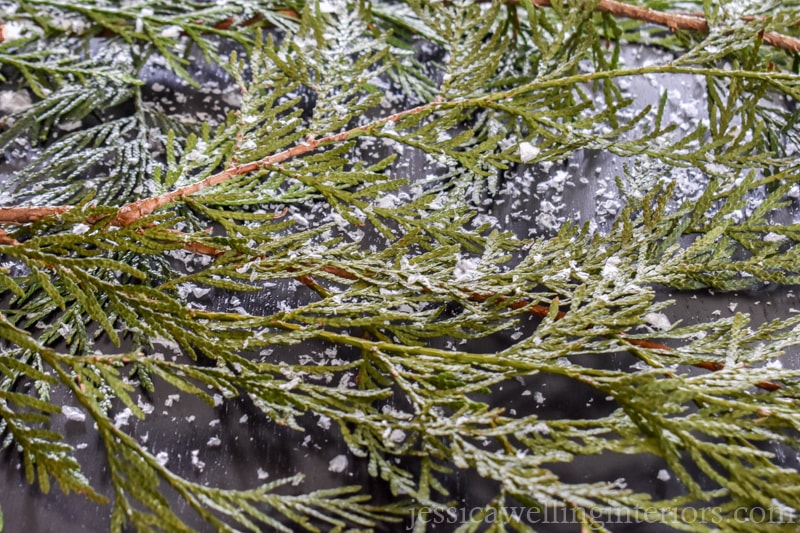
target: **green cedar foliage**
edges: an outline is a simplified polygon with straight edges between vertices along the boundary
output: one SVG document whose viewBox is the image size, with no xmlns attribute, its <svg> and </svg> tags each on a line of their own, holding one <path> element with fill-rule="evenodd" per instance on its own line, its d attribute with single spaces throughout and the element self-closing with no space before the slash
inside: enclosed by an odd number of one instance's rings
<svg viewBox="0 0 800 533">
<path fill-rule="evenodd" d="M 800 9 L 791 2 L 758 2 L 742 19 L 741 2 L 651 2 L 656 9 L 704 12 L 709 32 L 668 31 L 594 10 L 597 2 L 427 2 L 131 2 L 28 0 L 0 3 L 7 39 L 0 44 L 3 83 L 22 102 L 3 116 L 0 143 L 13 170 L 0 195 L 4 206 L 73 206 L 59 215 L 2 222 L 0 239 L 0 425 L 3 447 L 14 449 L 29 482 L 108 503 L 113 531 L 187 531 L 187 515 L 170 506 L 166 490 L 215 530 L 372 529 L 452 504 L 443 483 L 451 471 L 464 468 L 494 483 L 496 495 L 463 529 L 472 532 L 484 518 L 500 531 L 534 528 L 499 510 L 514 504 L 572 511 L 587 531 L 604 531 L 612 519 L 657 520 L 680 530 L 780 528 L 781 524 L 742 524 L 733 513 L 738 508 L 778 508 L 789 521 L 800 511 L 800 472 L 783 465 L 763 444 L 776 442 L 792 453 L 800 452 L 800 372 L 778 363 L 800 340 L 800 318 L 778 319 L 756 326 L 743 314 L 656 329 L 645 327 L 673 305 L 662 289 L 735 290 L 800 282 L 800 226 L 781 217 L 798 185 L 797 56 L 764 43 L 765 32 L 796 34 Z M 136 395 L 157 386 L 206 400 L 247 398 L 271 420 L 301 432 L 305 413 L 329 417 L 350 451 L 391 487 L 397 504 L 374 506 L 364 488 L 352 486 L 289 494 L 280 487 L 302 481 L 299 476 L 238 490 L 211 487 L 176 474 L 114 421 L 120 408 L 146 419 Z M 628 164 L 617 185 L 624 205 L 607 229 L 564 222 L 556 231 L 533 239 L 497 228 L 482 214 L 501 188 L 500 177 L 590 151 L 609 151 Z M 614 400 L 608 416 L 546 420 L 493 406 L 485 392 L 533 375 L 573 380 Z M 553 471 L 562 463 L 607 454 L 660 458 L 685 491 L 665 501 L 612 480 L 585 483 L 564 480 Z M 105 495 L 93 488 L 68 442 L 48 424 L 62 409 L 49 398 L 55 386 L 69 391 L 102 440 L 111 488 Z M 200 91 L 211 69 L 236 88 L 213 98 L 228 101 L 228 112 L 198 120 L 157 106 L 145 73 L 155 65 Z M 699 76 L 707 90 L 705 117 L 683 132 L 665 110 L 678 97 L 667 93 L 651 106 L 638 107 L 623 87 L 631 78 Z M 300 281 L 309 295 L 302 303 L 266 306 L 261 315 L 232 304 L 227 296 L 211 310 L 193 297 L 211 288 L 219 295 L 255 292 L 268 299 L 270 286 Z M 216 180 L 122 223 L 116 216 L 124 205 L 205 181 Z M 314 340 L 353 356 L 326 366 L 281 358 Z M 642 42 L 670 58 L 630 67 L 621 59 L 626 46 Z M 676 193 L 675 175 L 693 169 L 703 190 L 691 202 Z M 641 360 L 634 368 L 605 369 L 596 361 L 626 351 Z M 472 341 L 506 336 L 506 347 L 495 354 L 472 350 Z M 713 510 L 714 524 L 688 519 L 685 510 Z M 401 158 L 412 152 L 426 164 L 411 170 Z M 533 315 L 541 319 L 521 335 L 509 335 Z M 171 345 L 178 356 L 165 359 L 156 345 Z M 420 47 L 438 51 L 433 59 L 420 60 Z M 393 146 L 387 158 L 373 147 Z"/>
</svg>

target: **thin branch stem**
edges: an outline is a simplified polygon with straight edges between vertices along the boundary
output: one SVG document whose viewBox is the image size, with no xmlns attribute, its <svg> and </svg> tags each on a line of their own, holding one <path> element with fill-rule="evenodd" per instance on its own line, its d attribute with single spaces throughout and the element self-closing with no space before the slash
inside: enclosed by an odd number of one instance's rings
<svg viewBox="0 0 800 533">
<path fill-rule="evenodd" d="M 643 7 L 628 4 L 614 0 L 600 0 L 593 10 L 601 13 L 605 13 L 618 18 L 628 18 L 667 27 L 672 31 L 685 30 L 708 33 L 709 29 L 708 23 L 704 15 L 699 13 L 673 12 L 665 12 Z M 765 32 L 761 36 L 765 44 L 794 53 L 800 52 L 800 39 L 782 34 L 771 32 Z M 550 7 L 551 0 L 531 0 L 533 5 L 540 7 Z M 755 17 L 742 17 L 746 21 L 752 21 Z M 518 3 L 518 0 L 512 0 L 512 3 Z"/>
</svg>

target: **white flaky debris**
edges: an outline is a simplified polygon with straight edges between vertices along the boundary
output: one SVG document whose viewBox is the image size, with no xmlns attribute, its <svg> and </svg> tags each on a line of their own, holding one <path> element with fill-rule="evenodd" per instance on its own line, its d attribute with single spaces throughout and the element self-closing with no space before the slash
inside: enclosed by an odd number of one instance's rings
<svg viewBox="0 0 800 533">
<path fill-rule="evenodd" d="M 602 270 L 602 275 L 604 279 L 614 279 L 620 274 L 619 266 L 621 262 L 620 258 L 616 256 L 612 256 L 607 259 L 605 264 Z"/>
<path fill-rule="evenodd" d="M 180 26 L 174 25 L 169 25 L 164 28 L 159 34 L 163 37 L 173 39 L 179 38 L 182 30 Z"/>
<path fill-rule="evenodd" d="M 193 467 L 200 471 L 202 471 L 205 467 L 205 462 L 199 459 L 199 455 L 200 449 L 196 449 L 191 451 L 191 463 Z"/>
<path fill-rule="evenodd" d="M 480 274 L 478 267 L 481 261 L 477 258 L 459 258 L 453 272 L 453 276 L 456 281 L 464 281 L 478 278 Z"/>
<path fill-rule="evenodd" d="M 156 456 L 156 460 L 161 466 L 165 466 L 168 462 L 169 460 L 169 455 L 167 452 L 161 451 L 163 452 L 158 452 Z"/>
<path fill-rule="evenodd" d="M 549 428 L 545 422 L 539 422 L 536 424 L 531 428 L 533 432 L 538 433 L 544 435 L 546 435 L 550 433 L 550 429 Z"/>
<path fill-rule="evenodd" d="M 13 21 L 8 21 L 1 25 L 0 26 L 0 35 L 2 35 L 2 42 L 8 42 L 16 40 L 22 38 L 23 28 L 23 24 Z"/>
<path fill-rule="evenodd" d="M 662 313 L 654 313 L 656 312 L 644 315 L 644 320 L 652 327 L 659 330 L 665 330 L 671 328 L 671 323 L 667 316 Z"/>
<path fill-rule="evenodd" d="M 660 469 L 657 474 L 657 479 L 664 482 L 668 481 L 671 477 L 670 473 L 665 469 Z"/>
<path fill-rule="evenodd" d="M 32 105 L 32 100 L 30 94 L 24 90 L 17 91 L 7 90 L 5 91 L 0 91 L 0 112 L 12 114 L 26 109 Z"/>
<path fill-rule="evenodd" d="M 330 460 L 328 470 L 332 472 L 340 473 L 345 471 L 348 465 L 348 460 L 346 455 L 340 454 Z"/>
<path fill-rule="evenodd" d="M 128 425 L 131 414 L 132 416 L 132 412 L 129 408 L 125 408 L 124 410 L 116 414 L 114 418 L 114 425 L 116 428 L 120 428 L 124 426 Z"/>
<path fill-rule="evenodd" d="M 68 420 L 78 422 L 84 422 L 86 417 L 85 413 L 80 409 L 75 407 L 64 405 L 62 408 L 62 412 L 67 419 Z"/>
<path fill-rule="evenodd" d="M 523 142 L 519 144 L 518 148 L 520 160 L 524 163 L 527 163 L 533 160 L 538 156 L 540 152 L 539 148 L 535 146 L 529 142 Z"/>
</svg>

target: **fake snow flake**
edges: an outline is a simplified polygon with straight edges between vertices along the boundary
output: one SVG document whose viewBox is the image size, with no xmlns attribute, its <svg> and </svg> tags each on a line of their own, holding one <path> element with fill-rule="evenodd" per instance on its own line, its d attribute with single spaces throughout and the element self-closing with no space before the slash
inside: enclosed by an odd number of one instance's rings
<svg viewBox="0 0 800 533">
<path fill-rule="evenodd" d="M 394 133 L 395 131 L 395 122 L 390 120 L 385 123 L 381 130 L 382 133 Z"/>
<path fill-rule="evenodd" d="M 174 403 L 179 401 L 180 399 L 180 395 L 178 394 L 169 394 L 163 404 L 167 407 L 171 407 Z"/>
<path fill-rule="evenodd" d="M 191 450 L 191 463 L 193 467 L 201 471 L 205 468 L 205 462 L 199 459 L 199 449 Z"/>
<path fill-rule="evenodd" d="M 793 507 L 787 505 L 775 498 L 771 499 L 770 516 L 778 516 L 777 520 L 784 522 L 795 522 L 797 518 L 797 510 Z"/>
<path fill-rule="evenodd" d="M 608 279 L 613 279 L 617 277 L 619 273 L 619 266 L 621 262 L 620 258 L 616 256 L 613 256 L 608 258 L 602 270 L 602 274 L 603 278 Z"/>
<path fill-rule="evenodd" d="M 120 428 L 124 426 L 128 425 L 131 414 L 132 416 L 132 412 L 129 408 L 125 408 L 124 410 L 116 414 L 114 418 L 114 425 L 116 428 Z"/>
<path fill-rule="evenodd" d="M 32 100 L 28 92 L 24 90 L 18 91 L 8 91 L 0 91 L 0 112 L 11 114 L 24 110 L 32 105 Z"/>
<path fill-rule="evenodd" d="M 76 130 L 82 126 L 82 120 L 78 120 L 74 121 L 63 122 L 58 124 L 58 128 L 63 131 L 67 131 L 67 132 Z"/>
<path fill-rule="evenodd" d="M 453 274 L 455 280 L 460 281 L 474 279 L 480 276 L 477 268 L 480 262 L 479 259 L 475 258 L 461 259 L 460 257 L 454 269 Z"/>
<path fill-rule="evenodd" d="M 668 481 L 671 477 L 669 473 L 666 469 L 660 469 L 657 474 L 657 479 L 664 482 Z"/>
<path fill-rule="evenodd" d="M 777 360 L 773 360 L 766 363 L 765 367 L 771 369 L 782 369 L 783 365 L 781 361 L 776 359 Z"/>
<path fill-rule="evenodd" d="M 662 313 L 648 313 L 643 317 L 646 322 L 651 326 L 656 329 L 661 330 L 665 330 L 671 327 L 671 323 L 667 316 Z"/>
<path fill-rule="evenodd" d="M 169 459 L 169 455 L 167 452 L 161 451 L 163 452 L 159 452 L 156 456 L 156 460 L 161 466 L 165 466 L 168 463 Z"/>
<path fill-rule="evenodd" d="M 328 471 L 339 473 L 344 472 L 348 465 L 348 460 L 346 456 L 341 454 L 333 458 L 329 463 Z"/>
<path fill-rule="evenodd" d="M 145 401 L 144 402 L 140 396 L 137 400 L 137 405 L 142 411 L 146 416 L 154 412 L 155 406 Z"/>
<path fill-rule="evenodd" d="M 391 442 L 397 444 L 401 443 L 406 439 L 406 435 L 405 431 L 399 429 L 395 429 L 390 432 L 388 437 Z"/>
<path fill-rule="evenodd" d="M 318 415 L 319 419 L 317 425 L 321 428 L 325 430 L 329 430 L 331 426 L 331 418 L 325 415 L 319 414 Z"/>
<path fill-rule="evenodd" d="M 544 435 L 546 435 L 550 433 L 550 429 L 549 428 L 545 422 L 540 422 L 536 424 L 530 429 L 535 433 L 538 433 Z"/>
<path fill-rule="evenodd" d="M 527 163 L 533 160 L 538 156 L 540 152 L 539 148 L 535 146 L 529 142 L 521 142 L 518 148 L 520 160 L 524 163 Z"/>
<path fill-rule="evenodd" d="M 22 37 L 23 28 L 22 24 L 14 21 L 9 21 L 0 26 L 0 38 L 1 36 L 0 42 L 8 42 L 13 41 L 18 39 Z"/>
<path fill-rule="evenodd" d="M 192 151 L 185 155 L 185 160 L 193 162 L 202 162 L 208 159 L 208 157 L 205 153 L 208 147 L 205 141 L 199 140 L 195 147 Z"/>
<path fill-rule="evenodd" d="M 68 420 L 78 422 L 84 422 L 86 417 L 85 413 L 81 409 L 70 406 L 64 405 L 62 408 L 62 412 L 67 419 Z"/>
<path fill-rule="evenodd" d="M 174 39 L 179 38 L 182 30 L 180 26 L 175 25 L 171 25 L 166 27 L 160 32 L 160 36 L 167 38 Z"/>
<path fill-rule="evenodd" d="M 206 444 L 209 447 L 217 447 L 221 446 L 221 439 L 215 436 L 210 438 L 209 438 Z"/>
<path fill-rule="evenodd" d="M 269 477 L 269 473 L 261 468 L 257 468 L 257 476 L 259 480 L 267 479 Z"/>
<path fill-rule="evenodd" d="M 763 238 L 763 241 L 768 242 L 781 242 L 785 240 L 786 240 L 786 236 L 772 232 L 768 232 Z"/>
</svg>

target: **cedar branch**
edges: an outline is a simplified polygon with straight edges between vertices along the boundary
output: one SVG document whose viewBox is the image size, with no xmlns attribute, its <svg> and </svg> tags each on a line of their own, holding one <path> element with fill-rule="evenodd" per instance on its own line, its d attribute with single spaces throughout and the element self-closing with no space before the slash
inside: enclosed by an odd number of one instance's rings
<svg viewBox="0 0 800 533">
<path fill-rule="evenodd" d="M 254 162 L 233 166 L 201 181 L 163 194 L 129 203 L 121 207 L 111 225 L 126 226 L 164 206 L 201 190 L 227 181 L 234 177 L 275 165 L 292 158 L 300 156 L 315 150 L 320 146 L 340 142 L 372 128 L 421 111 L 442 102 L 434 102 L 401 112 L 360 127 L 295 146 L 289 149 Z M 665 12 L 628 4 L 614 0 L 600 0 L 593 10 L 620 18 L 628 18 L 668 27 L 672 32 L 680 29 L 708 33 L 709 27 L 705 17 L 698 13 L 676 12 Z M 71 206 L 41 206 L 37 207 L 22 207 L 0 208 L 0 224 L 21 224 L 60 214 L 69 210 Z M 760 35 L 765 43 L 794 53 L 800 53 L 800 39 L 772 32 L 765 32 Z M 539 7 L 551 7 L 551 0 L 531 0 L 532 4 Z M 509 0 L 509 4 L 518 4 L 520 0 Z M 2 33 L 3 25 L 0 25 L 0 42 L 2 42 Z M 1 241 L 0 244 L 9 244 Z"/>
<path fill-rule="evenodd" d="M 443 103 L 440 99 L 390 115 L 369 123 L 346 131 L 316 139 L 309 137 L 302 143 L 280 152 L 253 162 L 235 165 L 195 183 L 155 196 L 128 203 L 120 208 L 110 225 L 121 227 L 127 226 L 162 207 L 208 188 L 228 181 L 235 177 L 277 165 L 287 160 L 307 154 L 327 145 L 339 143 L 391 122 L 395 122 L 405 117 L 435 108 Z M 51 216 L 59 215 L 71 210 L 73 206 L 46 206 L 42 207 L 20 207 L 0 208 L 0 224 L 14 225 L 27 223 Z"/>
<path fill-rule="evenodd" d="M 512 309 L 517 310 L 524 309 L 529 313 L 543 319 L 550 315 L 551 310 L 550 306 L 534 304 L 526 299 L 472 292 L 467 296 L 469 300 L 480 303 L 485 302 L 492 298 L 496 298 L 499 303 L 506 304 Z M 619 337 L 625 342 L 635 347 L 651 350 L 657 350 L 668 356 L 675 356 L 674 350 L 670 346 L 647 339 L 641 339 L 631 338 L 620 332 Z M 215 257 L 223 254 L 227 250 L 214 248 L 198 243 L 188 243 L 184 249 L 193 253 Z M 295 279 L 324 297 L 329 297 L 330 293 L 310 275 L 306 274 L 295 277 Z M 357 280 L 358 276 L 343 268 L 329 265 L 322 265 L 318 267 L 322 271 L 350 281 Z M 692 364 L 692 366 L 713 372 L 725 369 L 725 365 L 719 362 L 707 361 Z M 769 392 L 773 392 L 783 388 L 780 384 L 770 381 L 762 381 L 755 384 L 756 387 Z M 560 320 L 567 316 L 567 311 L 559 310 L 555 316 L 555 320 Z"/>
<path fill-rule="evenodd" d="M 131 224 L 164 206 L 208 188 L 225 182 L 235 177 L 273 166 L 314 151 L 320 147 L 344 141 L 390 122 L 439 106 L 442 100 L 435 101 L 382 118 L 365 125 L 319 139 L 307 138 L 305 142 L 254 162 L 232 166 L 203 180 L 160 195 L 128 203 L 120 208 L 111 225 L 123 227 Z M 698 13 L 676 12 L 665 12 L 612 0 L 600 0 L 593 10 L 619 18 L 628 18 L 667 27 L 672 31 L 685 30 L 708 33 L 710 28 L 703 14 Z M 16 225 L 31 222 L 47 217 L 59 215 L 71 210 L 72 206 L 0 207 L 0 224 Z M 772 32 L 763 32 L 759 35 L 766 44 L 795 53 L 800 53 L 800 39 Z M 549 315 L 549 306 L 533 305 L 525 299 L 516 299 L 509 304 L 512 309 L 527 308 L 528 312 L 543 318 Z M 648 349 L 656 349 L 668 354 L 673 350 L 669 347 L 652 341 L 624 338 L 629 344 Z M 185 247 L 188 251 L 203 255 L 219 256 L 223 251 L 198 243 L 187 243 Z M 323 266 L 322 270 L 342 278 L 351 280 L 356 278 L 352 273 L 337 267 Z M 713 371 L 725 368 L 720 363 L 701 362 L 693 366 Z M 19 243 L 0 228 L 0 245 L 15 245 Z M 311 288 L 320 288 L 311 276 L 304 275 L 296 278 Z M 771 382 L 761 382 L 756 386 L 769 391 L 779 390 L 781 386 Z M 482 302 L 488 300 L 492 295 L 469 294 L 471 301 Z M 551 7 L 551 0 L 530 0 L 536 7 Z M 0 25 L 0 43 L 4 40 L 3 25 Z M 566 315 L 564 311 L 559 311 L 555 319 L 561 319 Z M 508 4 L 518 4 L 520 0 L 508 0 Z M 509 297 L 500 297 L 500 303 L 506 302 Z M 744 20 L 755 20 L 752 16 Z"/>
</svg>

